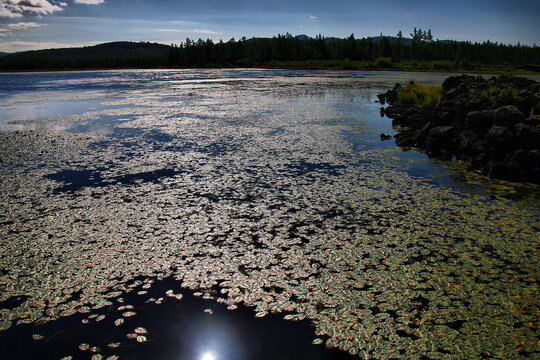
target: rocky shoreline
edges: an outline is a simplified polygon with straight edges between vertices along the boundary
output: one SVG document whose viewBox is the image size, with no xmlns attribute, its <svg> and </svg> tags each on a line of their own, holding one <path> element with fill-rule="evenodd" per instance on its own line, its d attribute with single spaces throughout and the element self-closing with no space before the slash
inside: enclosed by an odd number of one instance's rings
<svg viewBox="0 0 540 360">
<path fill-rule="evenodd" d="M 422 150 L 429 156 L 448 160 L 455 159 L 470 163 L 471 170 L 492 178 L 540 184 L 540 83 L 520 77 L 502 76 L 486 79 L 480 76 L 451 76 L 443 82 L 441 98 L 433 105 L 419 106 L 415 104 L 399 104 L 398 93 L 402 87 L 397 83 L 393 89 L 377 96 L 381 104 L 389 103 L 389 107 L 381 108 L 381 115 L 387 115 L 399 130 L 395 137 L 396 145 L 405 148 L 415 147 Z"/>
</svg>

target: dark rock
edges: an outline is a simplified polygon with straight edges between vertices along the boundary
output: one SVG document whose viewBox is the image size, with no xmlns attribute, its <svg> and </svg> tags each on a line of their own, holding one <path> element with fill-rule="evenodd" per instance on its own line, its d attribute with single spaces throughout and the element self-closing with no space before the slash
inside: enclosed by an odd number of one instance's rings
<svg viewBox="0 0 540 360">
<path fill-rule="evenodd" d="M 509 176 L 508 179 L 517 179 L 519 180 L 540 183 L 540 152 L 537 150 L 529 150 L 519 149 L 509 156 L 506 162 L 507 166 L 515 172 Z"/>
<path fill-rule="evenodd" d="M 488 143 L 488 145 L 496 145 L 501 143 L 506 142 L 512 138 L 512 133 L 510 132 L 508 127 L 496 125 L 493 125 L 489 130 L 485 137 L 485 139 Z"/>
<path fill-rule="evenodd" d="M 508 180 L 512 179 L 514 170 L 509 166 L 503 162 L 501 161 L 497 161 L 499 162 L 491 162 L 486 170 L 487 171 L 486 175 L 491 178 L 496 178 L 501 179 Z"/>
<path fill-rule="evenodd" d="M 450 126 L 439 126 L 429 130 L 424 142 L 426 150 L 426 154 L 431 157 L 439 157 L 445 159 L 452 159 L 452 149 L 451 145 L 453 141 L 453 135 L 454 127 Z"/>
<path fill-rule="evenodd" d="M 396 115 L 393 117 L 392 124 L 394 127 L 399 126 L 406 126 L 408 119 L 406 116 Z"/>
<path fill-rule="evenodd" d="M 457 149 L 457 154 L 467 154 L 471 158 L 485 151 L 483 144 L 475 133 L 469 130 L 463 130 L 455 139 L 455 144 L 454 144 Z"/>
<path fill-rule="evenodd" d="M 377 95 L 379 102 L 383 105 L 387 102 L 390 104 L 394 103 L 397 99 L 397 91 L 401 88 L 401 84 L 397 83 L 396 83 L 393 88 L 394 89 L 388 90 L 385 94 L 381 94 Z"/>
<path fill-rule="evenodd" d="M 463 76 L 452 76 L 446 79 L 445 80 L 442 84 L 443 91 L 446 92 L 453 90 L 451 89 L 456 89 L 458 86 L 462 84 L 465 79 L 466 81 L 466 75 L 461 75 Z"/>
<path fill-rule="evenodd" d="M 536 126 L 540 125 L 540 114 L 538 115 L 531 115 L 526 121 L 527 124 L 532 126 Z"/>
<path fill-rule="evenodd" d="M 526 150 L 520 149 L 509 155 L 502 161 L 494 161 L 490 162 L 488 167 L 484 170 L 489 177 L 508 180 L 527 181 L 536 183 L 540 183 L 540 153 L 536 150 Z"/>
<path fill-rule="evenodd" d="M 412 147 L 415 145 L 413 134 L 411 130 L 404 130 L 395 135 L 395 141 L 398 146 L 407 148 Z"/>
<path fill-rule="evenodd" d="M 526 116 L 530 115 L 533 111 L 533 108 L 538 101 L 538 99 L 535 94 L 529 93 L 528 94 L 524 94 L 517 99 L 517 103 L 516 105 L 519 110 Z"/>
<path fill-rule="evenodd" d="M 506 126 L 512 126 L 516 124 L 524 121 L 524 117 L 520 110 L 515 106 L 509 105 L 507 106 L 503 106 L 495 110 L 495 115 L 494 120 L 497 125 Z"/>
<path fill-rule="evenodd" d="M 380 136 L 381 141 L 389 140 L 392 139 L 392 136 L 387 134 L 381 133 Z"/>
<path fill-rule="evenodd" d="M 533 149 L 539 145 L 540 141 L 540 129 L 527 125 L 523 123 L 519 123 L 514 126 L 514 131 L 517 143 L 519 147 L 523 149 Z"/>
<path fill-rule="evenodd" d="M 512 133 L 508 128 L 503 126 L 493 125 L 485 136 L 484 139 L 487 145 L 489 153 L 498 158 L 499 157 L 518 147 L 518 145 Z"/>
<path fill-rule="evenodd" d="M 487 80 L 481 77 L 463 75 L 449 77 L 442 84 L 442 96 L 435 105 L 419 107 L 412 105 L 396 104 L 399 85 L 379 96 L 381 103 L 387 102 L 389 106 L 381 110 L 381 114 L 393 119 L 392 124 L 400 127 L 395 137 L 397 145 L 403 147 L 416 147 L 423 150 L 428 156 L 449 159 L 454 156 L 471 164 L 471 170 L 493 177 L 505 179 L 540 183 L 540 96 L 540 83 L 528 79 L 505 76 L 493 77 Z"/>
<path fill-rule="evenodd" d="M 400 116 L 403 112 L 409 108 L 409 106 L 405 105 L 396 105 L 392 106 L 385 108 L 385 113 L 388 117 L 393 118 L 396 116 Z"/>
<path fill-rule="evenodd" d="M 467 129 L 471 130 L 476 133 L 486 133 L 492 125 L 495 117 L 495 111 L 491 110 L 486 110 L 482 111 L 472 111 L 468 113 L 466 117 L 466 121 L 465 125 Z"/>
<path fill-rule="evenodd" d="M 424 147 L 425 143 L 425 139 L 428 135 L 430 130 L 433 126 L 431 122 L 428 122 L 420 129 L 415 133 L 414 138 L 415 147 L 422 148 Z"/>
<path fill-rule="evenodd" d="M 444 108 L 443 111 L 440 112 L 440 117 L 443 122 L 451 122 L 453 119 L 453 113 L 450 111 L 444 111 Z"/>
</svg>

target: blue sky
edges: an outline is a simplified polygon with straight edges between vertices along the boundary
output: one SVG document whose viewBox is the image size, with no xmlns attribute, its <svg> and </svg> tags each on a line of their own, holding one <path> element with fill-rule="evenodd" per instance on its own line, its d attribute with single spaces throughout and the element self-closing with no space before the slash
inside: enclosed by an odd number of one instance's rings
<svg viewBox="0 0 540 360">
<path fill-rule="evenodd" d="M 227 1 L 207 0 L 0 0 L 0 51 L 9 52 L 46 48 L 89 45 L 111 41 L 146 41 L 177 44 L 189 37 L 215 40 L 258 36 L 269 37 L 284 33 L 344 37 L 354 33 L 357 38 L 380 35 L 396 35 L 400 29 L 406 36 L 415 27 L 431 29 L 435 38 L 476 41 L 481 42 L 487 40 L 515 44 L 519 41 L 523 44 L 540 45 L 540 0 L 455 0 L 437 1 L 415 0 L 404 1 L 394 0 L 365 1 L 361 0 L 308 1 L 282 0 L 233 0 Z"/>
</svg>

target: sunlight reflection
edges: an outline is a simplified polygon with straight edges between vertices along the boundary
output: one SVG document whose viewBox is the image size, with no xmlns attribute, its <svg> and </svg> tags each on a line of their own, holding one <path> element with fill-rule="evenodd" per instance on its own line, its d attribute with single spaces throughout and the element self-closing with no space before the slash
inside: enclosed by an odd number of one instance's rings
<svg viewBox="0 0 540 360">
<path fill-rule="evenodd" d="M 201 360 L 217 360 L 217 359 L 212 352 L 208 351 L 204 353 L 203 353 L 200 359 Z"/>
</svg>

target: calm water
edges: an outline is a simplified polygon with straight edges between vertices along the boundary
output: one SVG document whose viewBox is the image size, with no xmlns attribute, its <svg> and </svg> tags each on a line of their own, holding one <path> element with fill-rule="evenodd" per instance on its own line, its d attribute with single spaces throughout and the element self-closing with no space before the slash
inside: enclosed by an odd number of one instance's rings
<svg viewBox="0 0 540 360">
<path fill-rule="evenodd" d="M 350 354 L 364 358 L 533 358 L 539 356 L 538 295 L 540 224 L 539 187 L 493 181 L 469 173 L 462 164 L 430 160 L 418 152 L 398 150 L 393 141 L 380 141 L 380 133 L 395 134 L 389 119 L 380 117 L 376 95 L 407 79 L 440 85 L 447 74 L 247 70 L 89 71 L 85 72 L 0 74 L 0 330 L 0 342 L 11 358 L 30 358 L 38 351 L 46 358 L 149 358 L 223 359 L 282 358 L 346 358 Z"/>
</svg>

